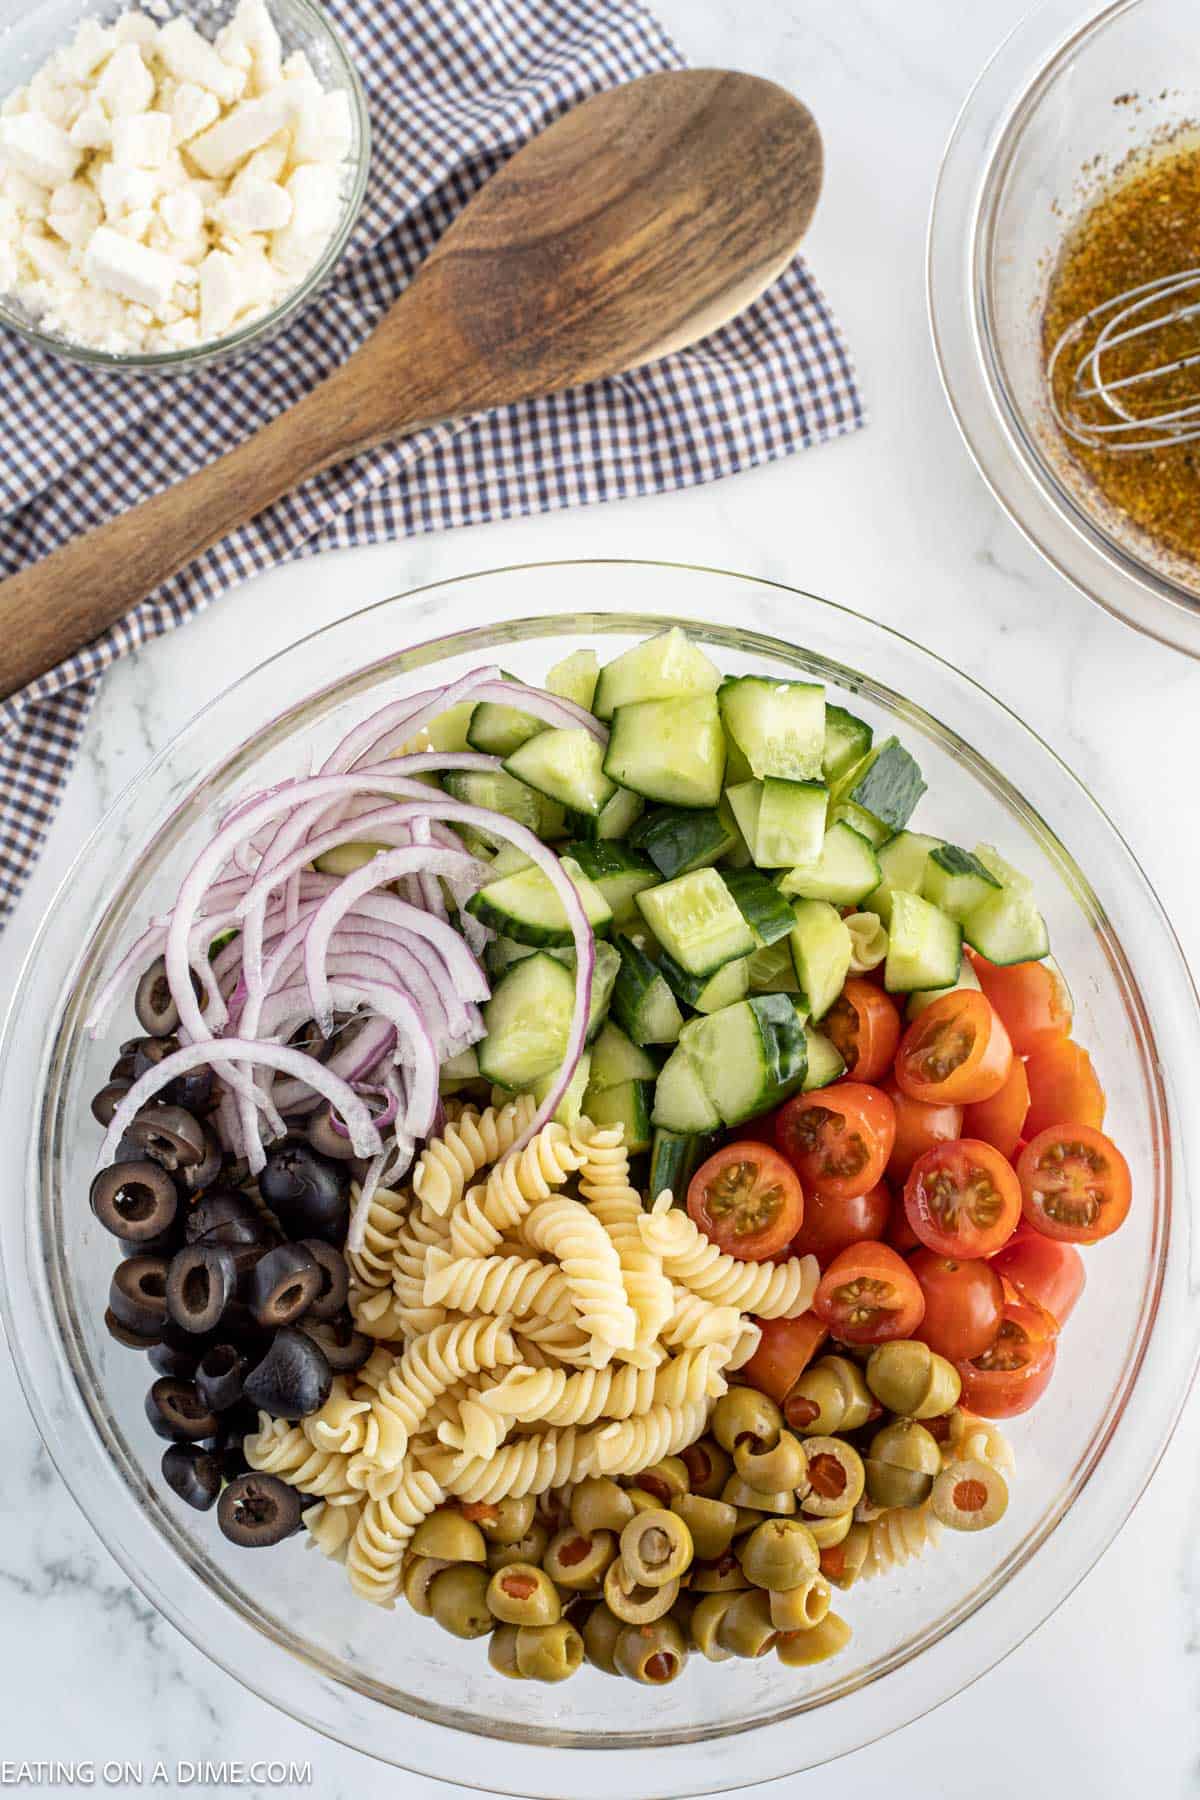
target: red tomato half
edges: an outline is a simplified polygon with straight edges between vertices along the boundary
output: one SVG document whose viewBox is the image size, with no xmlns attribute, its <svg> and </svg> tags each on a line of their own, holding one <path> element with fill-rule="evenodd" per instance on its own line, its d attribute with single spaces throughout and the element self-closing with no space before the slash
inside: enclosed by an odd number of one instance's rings
<svg viewBox="0 0 1200 1800">
<path fill-rule="evenodd" d="M 1004 1246 L 1021 1217 L 1021 1186 L 1007 1160 L 989 1144 L 964 1138 L 952 1144 L 936 1146 L 915 1162 L 905 1187 L 904 1205 L 913 1232 L 925 1246 L 943 1256 L 964 1259 L 987 1256 Z"/>
<path fill-rule="evenodd" d="M 877 986 L 859 977 L 852 977 L 847 980 L 840 996 L 822 1019 L 821 1030 L 835 1045 L 845 1061 L 847 1075 L 860 1082 L 876 1084 L 891 1068 L 901 1034 L 900 1015 L 894 1002 Z"/>
<path fill-rule="evenodd" d="M 816 1292 L 812 1309 L 837 1339 L 850 1344 L 871 1344 L 911 1337 L 922 1321 L 924 1303 L 920 1286 L 905 1261 L 896 1252 L 879 1243 L 857 1244 L 840 1253 L 826 1270 Z"/>
<path fill-rule="evenodd" d="M 993 1344 L 978 1357 L 955 1364 L 962 1380 L 962 1406 L 984 1417 L 1005 1419 L 1029 1411 L 1048 1385 L 1056 1361 L 1056 1339 L 1046 1334 L 1045 1313 L 1016 1301 L 1007 1302 L 1000 1329 Z"/>
<path fill-rule="evenodd" d="M 742 1377 L 752 1386 L 781 1404 L 828 1336 L 827 1327 L 811 1311 L 793 1319 L 756 1320 L 762 1334 L 758 1349 L 741 1371 Z"/>
<path fill-rule="evenodd" d="M 1004 1023 L 1016 1053 L 1023 1056 L 1070 1034 L 1072 1023 L 1072 1008 L 1069 994 L 1061 977 L 1053 967 L 1044 962 L 1025 962 L 1005 967 L 993 965 L 976 953 L 968 952 L 984 992 Z"/>
<path fill-rule="evenodd" d="M 1021 1297 L 1042 1307 L 1051 1314 L 1060 1328 L 1066 1323 L 1084 1288 L 1086 1277 L 1083 1259 L 1073 1244 L 1051 1239 L 1023 1222 L 1010 1242 L 986 1265 L 1006 1281 Z"/>
<path fill-rule="evenodd" d="M 1021 1137 L 1021 1132 L 1029 1107 L 1029 1087 L 1024 1064 L 1019 1057 L 1014 1056 L 1007 1079 L 998 1092 L 989 1099 L 966 1106 L 963 1113 L 963 1135 L 989 1143 L 1010 1160 Z"/>
<path fill-rule="evenodd" d="M 882 1239 L 886 1231 L 892 1203 L 890 1190 L 881 1182 L 864 1194 L 843 1199 L 812 1189 L 807 1192 L 803 1223 L 790 1249 L 794 1255 L 814 1254 L 823 1269 L 842 1250 L 856 1242 Z"/>
<path fill-rule="evenodd" d="M 694 1222 L 721 1250 L 743 1260 L 762 1261 L 773 1256 L 790 1242 L 802 1223 L 804 1211 L 803 1191 L 794 1171 L 778 1152 L 757 1142 L 743 1140 L 724 1147 L 700 1166 L 688 1186 L 687 1209 Z"/>
<path fill-rule="evenodd" d="M 1004 1085 L 1011 1065 L 1013 1048 L 998 1014 L 980 991 L 964 989 L 951 991 L 926 1007 L 906 1029 L 895 1060 L 895 1078 L 900 1088 L 912 1098 L 929 1103 L 967 1104 L 988 1099 Z"/>
<path fill-rule="evenodd" d="M 892 1194 L 887 1230 L 884 1235 L 885 1241 L 900 1254 L 906 1257 L 923 1246 L 912 1230 L 904 1205 L 903 1192 Z"/>
<path fill-rule="evenodd" d="M 924 1247 L 911 1257 L 909 1265 L 919 1281 L 925 1300 L 925 1315 L 916 1336 L 937 1353 L 955 1362 L 981 1355 L 995 1340 L 1002 1322 L 1005 1300 L 1002 1283 L 993 1263 L 983 1259 L 961 1259 L 941 1256 Z"/>
<path fill-rule="evenodd" d="M 1099 1129 L 1103 1124 L 1106 1107 L 1104 1092 L 1087 1051 L 1069 1039 L 1061 1039 L 1035 1051 L 1027 1060 L 1026 1069 L 1030 1092 L 1030 1106 L 1023 1134 L 1029 1140 L 1050 1126 L 1069 1124 Z"/>
<path fill-rule="evenodd" d="M 887 1173 L 893 1183 L 903 1183 L 917 1158 L 936 1143 L 952 1141 L 962 1136 L 963 1108 L 954 1104 L 934 1105 L 915 1100 L 902 1092 L 893 1080 L 888 1080 L 883 1090 L 892 1101 L 895 1120 L 895 1136 Z"/>
<path fill-rule="evenodd" d="M 1082 1125 L 1054 1125 L 1040 1132 L 1024 1147 L 1017 1168 L 1026 1220 L 1045 1236 L 1073 1243 L 1094 1243 L 1108 1236 L 1125 1221 L 1131 1202 L 1131 1177 L 1127 1163 L 1115 1144 L 1102 1133 Z"/>
<path fill-rule="evenodd" d="M 806 1190 L 820 1190 L 830 1198 L 845 1199 L 866 1193 L 880 1182 L 892 1150 L 895 1126 L 891 1101 L 879 1090 L 861 1083 L 844 1081 L 825 1088 L 796 1096 L 781 1107 L 776 1124 L 776 1144 L 803 1180 Z"/>
</svg>

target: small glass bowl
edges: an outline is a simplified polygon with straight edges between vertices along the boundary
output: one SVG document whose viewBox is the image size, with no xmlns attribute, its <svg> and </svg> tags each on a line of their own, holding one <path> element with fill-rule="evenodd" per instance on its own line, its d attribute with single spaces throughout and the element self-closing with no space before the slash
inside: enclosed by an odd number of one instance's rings
<svg viewBox="0 0 1200 1800">
<path fill-rule="evenodd" d="M 181 376 L 241 356 L 281 332 L 325 284 L 342 256 L 361 210 L 370 167 L 370 125 L 365 93 L 345 43 L 327 13 L 312 0 L 269 0 L 269 9 L 286 53 L 303 50 L 325 90 L 347 94 L 352 120 L 352 140 L 342 183 L 340 217 L 318 262 L 273 310 L 225 335 L 184 350 L 118 354 L 84 345 L 42 328 L 27 310 L 0 294 L 0 322 L 44 352 L 105 372 L 125 376 Z M 232 18 L 238 0 L 44 0 L 30 7 L 25 0 L 0 0 L 0 98 L 26 83 L 56 50 L 69 43 L 85 17 L 105 25 L 135 6 L 160 23 L 173 16 L 185 16 L 209 40 Z"/>
<path fill-rule="evenodd" d="M 815 1766 L 913 1720 L 975 1679 L 1023 1640 L 1066 1597 L 1112 1539 L 1155 1468 L 1191 1382 L 1200 1323 L 1195 1194 L 1200 1123 L 1191 1088 L 1200 1059 L 1200 1009 L 1179 945 L 1131 851 L 1078 782 L 1014 714 L 928 651 L 858 614 L 777 584 L 702 569 L 636 562 L 582 562 L 515 568 L 444 582 L 380 604 L 313 634 L 237 683 L 191 722 L 122 795 L 66 877 L 26 962 L 0 1045 L 0 1133 L 6 1202 L 0 1209 L 0 1264 L 5 1322 L 22 1383 L 51 1456 L 88 1519 L 137 1585 L 194 1643 L 245 1685 L 308 1724 L 386 1761 L 449 1781 L 529 1797 L 694 1796 Z M 81 1029 L 101 979 L 149 915 L 164 910 L 221 812 L 252 790 L 294 776 L 374 707 L 492 662 L 536 682 L 566 653 L 591 645 L 604 661 L 676 621 L 695 635 L 724 671 L 818 680 L 881 735 L 896 731 L 920 762 L 930 790 L 916 821 L 968 845 L 985 838 L 1031 877 L 1074 994 L 1079 1039 L 1092 1047 L 1108 1092 L 1108 1125 L 1131 1164 L 1136 1202 L 1119 1236 L 1087 1251 L 1088 1289 L 1062 1337 L 1056 1376 L 1035 1411 L 1003 1426 L 1017 1453 L 1009 1509 L 1000 1525 L 973 1538 L 950 1534 L 923 1559 L 837 1599 L 855 1634 L 843 1656 L 811 1670 L 784 1669 L 773 1657 L 712 1665 L 697 1655 L 672 1686 L 655 1691 L 586 1670 L 560 1687 L 506 1681 L 489 1670 L 484 1645 L 452 1639 L 421 1617 L 376 1610 L 351 1592 L 343 1569 L 297 1542 L 249 1555 L 165 1489 L 142 1403 L 151 1371 L 107 1335 L 102 1318 L 117 1249 L 86 1204 L 100 1136 L 87 1107 L 134 1019 L 128 1006 L 95 1044 Z"/>
<path fill-rule="evenodd" d="M 1002 44 L 965 103 L 944 154 L 930 219 L 927 268 L 928 296 L 935 351 L 950 406 L 978 468 L 1014 522 L 1062 575 L 1109 611 L 1162 642 L 1200 657 L 1200 565 L 1166 551 L 1109 505 L 1068 453 L 1049 413 L 1040 328 L 1047 288 L 1066 235 L 1128 157 L 1194 127 L 1200 115 L 1200 61 L 1195 52 L 1195 10 L 1192 0 L 1115 0 L 1097 12 L 1079 0 L 1046 0 Z"/>
</svg>

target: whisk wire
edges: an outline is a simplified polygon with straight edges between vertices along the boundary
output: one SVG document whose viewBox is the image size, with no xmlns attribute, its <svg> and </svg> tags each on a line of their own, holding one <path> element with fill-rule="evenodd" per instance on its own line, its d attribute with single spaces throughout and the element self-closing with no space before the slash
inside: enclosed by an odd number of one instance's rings
<svg viewBox="0 0 1200 1800">
<path fill-rule="evenodd" d="M 1133 413 L 1119 396 L 1127 390 L 1141 390 L 1200 363 L 1200 351 L 1187 353 L 1120 377 L 1106 375 L 1103 358 L 1131 343 L 1200 318 L 1200 269 L 1188 269 L 1130 288 L 1091 309 L 1062 332 L 1047 362 L 1051 407 L 1060 429 L 1077 442 L 1118 454 L 1182 444 L 1200 437 L 1200 398 L 1160 410 Z M 1060 406 L 1054 383 L 1054 374 L 1063 355 L 1109 314 L 1090 349 L 1077 363 L 1070 387 L 1068 407 Z M 1199 297 L 1142 320 L 1138 315 L 1191 290 Z M 1085 416 L 1078 408 L 1087 401 L 1108 409 L 1111 423 Z"/>
</svg>

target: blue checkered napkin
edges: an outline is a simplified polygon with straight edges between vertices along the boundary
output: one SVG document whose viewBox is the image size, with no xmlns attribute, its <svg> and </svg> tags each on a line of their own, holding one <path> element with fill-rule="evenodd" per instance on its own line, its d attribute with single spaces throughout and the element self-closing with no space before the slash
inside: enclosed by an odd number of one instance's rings
<svg viewBox="0 0 1200 1800">
<path fill-rule="evenodd" d="M 288 330 L 245 362 L 170 384 L 116 381 L 44 356 L 12 337 L 0 342 L 0 578 L 217 457 L 297 400 L 361 343 L 464 203 L 513 151 L 557 115 L 595 91 L 683 60 L 640 0 L 328 0 L 368 90 L 374 141 L 371 183 L 357 233 L 332 285 Z M 698 347 L 623 377 L 460 424 L 432 427 L 317 477 L 205 554 L 93 644 L 0 706 L 0 922 L 12 908 L 43 839 L 79 744 L 101 674 L 115 658 L 182 622 L 243 578 L 291 557 L 462 524 L 698 484 L 852 430 L 864 419 L 847 350 L 820 291 L 799 259 L 749 312 Z"/>
</svg>

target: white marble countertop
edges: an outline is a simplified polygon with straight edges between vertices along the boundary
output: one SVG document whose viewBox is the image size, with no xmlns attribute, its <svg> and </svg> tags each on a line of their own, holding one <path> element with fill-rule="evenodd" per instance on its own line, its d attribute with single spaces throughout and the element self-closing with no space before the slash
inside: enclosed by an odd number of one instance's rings
<svg viewBox="0 0 1200 1800">
<path fill-rule="evenodd" d="M 738 66 L 778 78 L 810 102 L 827 137 L 828 185 L 807 249 L 856 353 L 873 421 L 864 433 L 790 461 L 694 492 L 447 534 L 325 560 L 265 578 L 113 672 L 103 692 L 41 866 L 0 946 L 0 982 L 7 990 L 61 872 L 118 790 L 201 703 L 264 656 L 359 604 L 444 576 L 526 559 L 616 554 L 700 561 L 782 579 L 839 599 L 923 639 L 992 688 L 1064 756 L 1122 827 L 1175 922 L 1193 966 L 1200 966 L 1200 854 L 1182 822 L 1195 817 L 1196 665 L 1133 634 L 1063 585 L 1037 558 L 993 504 L 958 439 L 938 386 L 924 315 L 923 260 L 925 217 L 942 146 L 969 82 L 1026 0 L 976 0 L 659 0 L 658 9 L 693 62 Z M 1015 1793 L 1172 1796 L 1200 1792 L 1200 1556 L 1194 1524 L 1200 1456 L 1200 1400 L 1195 1400 L 1134 1518 L 1082 1586 L 1035 1636 L 974 1688 L 903 1732 L 844 1761 L 833 1776 L 843 1800 L 944 1791 L 997 1800 Z M 307 1763 L 322 1800 L 383 1795 L 439 1800 L 452 1790 L 389 1770 L 288 1720 L 225 1677 L 149 1609 L 91 1533 L 42 1452 L 6 1353 L 0 1348 L 0 1398 L 7 1429 L 0 1471 L 0 1588 L 5 1626 L 0 1654 L 0 1759 L 281 1757 Z M 789 1795 L 826 1792 L 830 1776 L 814 1774 L 787 1783 Z M 754 1780 L 754 1738 L 746 1740 L 746 1779 Z"/>
</svg>

